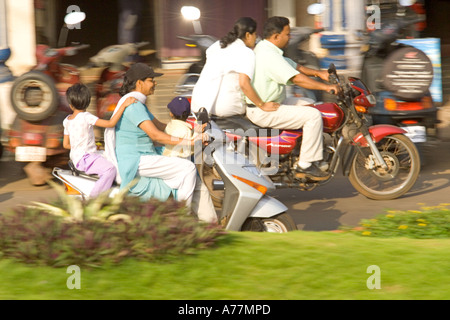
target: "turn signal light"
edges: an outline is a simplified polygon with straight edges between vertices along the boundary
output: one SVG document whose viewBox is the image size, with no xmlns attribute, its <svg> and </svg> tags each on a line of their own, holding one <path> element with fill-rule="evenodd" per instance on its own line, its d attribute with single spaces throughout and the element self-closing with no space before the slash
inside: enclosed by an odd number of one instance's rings
<svg viewBox="0 0 450 320">
<path fill-rule="evenodd" d="M 254 188 L 263 194 L 263 195 L 266 194 L 267 190 L 267 187 L 261 185 L 252 181 L 245 179 L 244 178 L 233 175 L 232 176 L 240 181 L 241 181 Z"/>
<path fill-rule="evenodd" d="M 355 108 L 357 112 L 363 113 L 367 113 L 367 108 L 363 106 L 360 106 L 356 105 Z"/>
<path fill-rule="evenodd" d="M 68 184 L 64 183 L 66 190 L 66 194 L 69 195 L 81 195 L 81 193 L 72 187 Z"/>
<path fill-rule="evenodd" d="M 115 108 L 116 108 L 117 104 L 112 104 L 108 106 L 107 111 L 108 112 L 114 112 Z"/>
<path fill-rule="evenodd" d="M 428 97 L 423 97 L 421 101 L 406 102 L 402 101 L 397 101 L 393 99 L 387 98 L 384 101 L 384 105 L 386 110 L 395 111 L 393 110 L 406 111 L 418 111 L 432 108 L 433 105 L 431 97 L 426 96 Z"/>
<path fill-rule="evenodd" d="M 58 148 L 61 144 L 61 140 L 56 138 L 48 138 L 46 142 L 46 148 L 53 149 Z"/>
<path fill-rule="evenodd" d="M 13 148 L 15 148 L 22 145 L 21 140 L 22 139 L 16 138 L 10 138 L 9 142 L 9 146 Z"/>
</svg>

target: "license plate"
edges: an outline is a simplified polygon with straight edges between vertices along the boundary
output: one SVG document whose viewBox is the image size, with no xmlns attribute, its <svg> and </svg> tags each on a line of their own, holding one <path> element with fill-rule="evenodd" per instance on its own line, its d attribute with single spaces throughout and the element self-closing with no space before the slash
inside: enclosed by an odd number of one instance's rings
<svg viewBox="0 0 450 320">
<path fill-rule="evenodd" d="M 46 148 L 40 147 L 16 147 L 15 154 L 15 160 L 19 162 L 45 162 L 46 160 Z"/>
<path fill-rule="evenodd" d="M 401 128 L 407 131 L 407 133 L 405 135 L 409 137 L 411 141 L 413 141 L 415 143 L 426 142 L 426 128 L 423 126 L 407 126 Z"/>
</svg>

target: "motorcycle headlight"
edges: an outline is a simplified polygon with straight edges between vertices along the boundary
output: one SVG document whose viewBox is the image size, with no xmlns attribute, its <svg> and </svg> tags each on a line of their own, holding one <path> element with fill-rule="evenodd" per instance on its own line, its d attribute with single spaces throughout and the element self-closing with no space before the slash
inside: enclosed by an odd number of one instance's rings
<svg viewBox="0 0 450 320">
<path fill-rule="evenodd" d="M 376 103 L 376 99 L 374 95 L 372 94 L 368 95 L 367 94 L 367 99 L 370 104 L 375 105 Z"/>
</svg>

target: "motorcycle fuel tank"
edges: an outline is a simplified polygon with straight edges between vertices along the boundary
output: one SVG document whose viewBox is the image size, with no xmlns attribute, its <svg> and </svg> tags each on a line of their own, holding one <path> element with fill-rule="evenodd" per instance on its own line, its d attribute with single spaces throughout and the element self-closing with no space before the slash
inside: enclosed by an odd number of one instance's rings
<svg viewBox="0 0 450 320">
<path fill-rule="evenodd" d="M 334 103 L 326 103 L 313 106 L 320 111 L 322 115 L 323 122 L 324 132 L 333 132 L 337 130 L 342 124 L 344 119 L 344 112 L 339 106 Z"/>
</svg>

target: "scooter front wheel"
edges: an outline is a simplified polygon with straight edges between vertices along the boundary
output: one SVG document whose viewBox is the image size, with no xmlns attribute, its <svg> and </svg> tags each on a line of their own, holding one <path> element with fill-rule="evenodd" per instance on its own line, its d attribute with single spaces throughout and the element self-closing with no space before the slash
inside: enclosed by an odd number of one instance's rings
<svg viewBox="0 0 450 320">
<path fill-rule="evenodd" d="M 248 218 L 244 223 L 240 231 L 266 232 L 279 233 L 285 233 L 291 231 L 297 230 L 297 226 L 290 215 L 286 213 L 281 214 L 271 218 L 266 219 L 256 218 Z"/>
<path fill-rule="evenodd" d="M 388 168 L 382 168 L 375 165 L 375 161 L 369 148 L 362 149 L 362 152 L 358 152 L 354 158 L 349 176 L 349 180 L 356 190 L 368 198 L 376 200 L 389 200 L 398 198 L 408 192 L 414 185 L 418 177 L 420 170 L 420 158 L 417 149 L 412 141 L 407 137 L 401 134 L 393 134 L 385 137 L 380 141 L 376 145 Z"/>
</svg>

